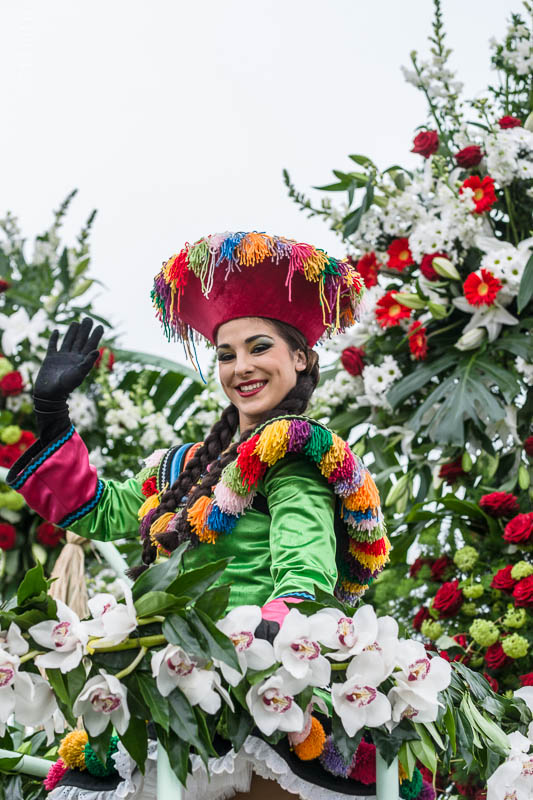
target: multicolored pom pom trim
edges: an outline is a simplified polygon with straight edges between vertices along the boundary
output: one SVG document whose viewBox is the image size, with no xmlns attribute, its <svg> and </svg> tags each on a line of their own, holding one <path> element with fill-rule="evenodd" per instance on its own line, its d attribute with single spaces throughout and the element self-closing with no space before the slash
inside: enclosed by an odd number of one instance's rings
<svg viewBox="0 0 533 800">
<path fill-rule="evenodd" d="M 359 274 L 348 261 L 335 259 L 314 246 L 283 237 L 257 232 L 227 232 L 207 236 L 190 245 L 186 244 L 182 250 L 165 262 L 154 280 L 154 285 L 151 295 L 156 314 L 162 325 L 167 339 L 188 342 L 192 337 L 190 328 L 180 317 L 180 305 L 191 273 L 201 281 L 202 292 L 207 299 L 213 287 L 216 271 L 223 270 L 225 281 L 230 274 L 245 267 L 255 267 L 268 259 L 287 264 L 286 285 L 290 301 L 293 274 L 300 273 L 310 282 L 319 282 L 319 295 L 326 329 L 325 338 L 343 330 L 353 324 L 357 318 L 359 305 L 365 290 L 363 282 Z"/>
<path fill-rule="evenodd" d="M 214 543 L 220 534 L 229 534 L 254 500 L 258 483 L 264 476 L 268 468 L 288 454 L 297 454 L 305 456 L 316 465 L 322 475 L 331 485 L 339 501 L 339 509 L 345 534 L 337 537 L 337 564 L 339 576 L 335 593 L 342 602 L 353 605 L 382 570 L 389 559 L 390 543 L 387 537 L 377 488 L 370 474 L 362 462 L 342 439 L 320 423 L 301 416 L 287 416 L 266 423 L 238 448 L 238 457 L 225 468 L 211 498 L 202 496 L 188 509 L 188 520 L 196 540 L 205 543 Z M 158 505 L 157 495 L 152 495 L 142 506 L 138 516 L 143 519 L 142 527 L 157 547 L 157 533 L 172 530 L 175 515 L 169 513 L 161 516 L 149 528 L 150 512 Z"/>
</svg>

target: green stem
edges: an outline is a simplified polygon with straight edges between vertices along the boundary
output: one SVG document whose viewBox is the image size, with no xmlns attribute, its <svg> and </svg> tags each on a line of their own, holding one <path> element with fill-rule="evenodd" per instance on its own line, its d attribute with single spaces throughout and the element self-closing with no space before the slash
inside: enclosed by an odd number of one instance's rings
<svg viewBox="0 0 533 800">
<path fill-rule="evenodd" d="M 331 664 L 331 667 L 332 671 L 341 671 L 347 669 L 348 665 L 349 665 L 348 662 L 344 662 L 340 663 L 335 663 Z"/>
<path fill-rule="evenodd" d="M 31 660 L 40 655 L 44 655 L 44 651 L 42 651 L 32 650 L 20 658 L 20 664 L 24 663 Z"/>
<path fill-rule="evenodd" d="M 458 326 L 463 324 L 463 321 L 458 321 L 447 326 L 434 331 L 428 334 L 427 337 L 428 340 L 432 337 L 452 329 Z"/>
<path fill-rule="evenodd" d="M 509 188 L 504 186 L 504 192 L 509 219 L 511 227 L 515 241 L 515 245 L 518 245 L 520 240 L 519 241 L 518 233 L 516 228 L 512 211 L 512 205 Z"/>
<path fill-rule="evenodd" d="M 152 635 L 133 639 L 128 639 L 117 645 L 103 647 L 101 648 L 97 647 L 91 648 L 91 641 L 88 646 L 89 652 L 93 651 L 94 652 L 116 652 L 143 647 L 149 648 L 168 643 L 164 635 Z M 98 640 L 92 640 L 96 642 Z"/>
<path fill-rule="evenodd" d="M 119 680 L 129 675 L 133 671 L 143 658 L 147 651 L 147 648 L 143 646 L 137 655 L 130 664 L 114 676 Z"/>
<path fill-rule="evenodd" d="M 161 623 L 165 621 L 165 617 L 158 615 L 154 615 L 156 616 L 141 618 L 137 618 L 137 622 L 138 626 L 147 625 L 153 623 Z"/>
</svg>

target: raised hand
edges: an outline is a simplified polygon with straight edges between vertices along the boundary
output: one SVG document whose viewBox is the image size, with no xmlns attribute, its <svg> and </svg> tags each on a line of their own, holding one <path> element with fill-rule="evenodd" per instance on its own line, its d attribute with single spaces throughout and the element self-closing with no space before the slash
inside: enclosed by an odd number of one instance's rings
<svg viewBox="0 0 533 800">
<path fill-rule="evenodd" d="M 35 397 L 45 400 L 66 400 L 71 392 L 80 385 L 91 369 L 98 356 L 98 346 L 104 329 L 100 324 L 93 329 L 93 321 L 86 317 L 80 324 L 76 322 L 71 323 L 58 350 L 57 346 L 59 337 L 59 330 L 54 330 L 50 338 L 46 355 L 35 381 L 34 390 Z"/>
</svg>

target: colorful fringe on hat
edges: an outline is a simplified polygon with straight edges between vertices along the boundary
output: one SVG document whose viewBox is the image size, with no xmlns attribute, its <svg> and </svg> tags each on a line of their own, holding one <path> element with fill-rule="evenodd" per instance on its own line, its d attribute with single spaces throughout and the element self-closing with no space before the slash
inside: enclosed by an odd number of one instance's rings
<svg viewBox="0 0 533 800">
<path fill-rule="evenodd" d="M 361 461 L 341 438 L 319 423 L 304 417 L 288 416 L 266 423 L 238 448 L 238 457 L 225 468 L 211 498 L 202 495 L 188 510 L 188 520 L 195 537 L 202 543 L 214 543 L 219 535 L 231 533 L 239 518 L 253 502 L 259 480 L 264 476 L 267 469 L 288 454 L 300 454 L 310 459 L 331 485 L 338 498 L 344 533 L 337 541 L 337 565 L 339 573 L 335 594 L 344 603 L 353 605 L 382 570 L 388 560 L 391 545 L 387 537 L 377 488 L 370 474 Z M 157 534 L 162 532 L 162 520 L 166 523 L 166 530 L 171 531 L 177 515 L 165 514 L 145 531 L 158 548 Z M 146 501 L 140 516 L 149 523 L 152 506 Z"/>
</svg>

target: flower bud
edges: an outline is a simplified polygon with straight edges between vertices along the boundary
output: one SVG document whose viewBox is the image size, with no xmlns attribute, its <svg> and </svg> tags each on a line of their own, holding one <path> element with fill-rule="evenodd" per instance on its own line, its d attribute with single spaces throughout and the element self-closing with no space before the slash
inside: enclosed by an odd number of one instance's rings
<svg viewBox="0 0 533 800">
<path fill-rule="evenodd" d="M 462 454 L 461 464 L 463 471 L 468 472 L 472 469 L 472 465 L 473 465 L 472 459 L 470 455 L 467 451 L 464 451 L 463 456 Z"/>
<path fill-rule="evenodd" d="M 437 274 L 445 278 L 457 280 L 461 280 L 461 276 L 453 264 L 449 259 L 437 255 L 432 262 L 432 266 Z"/>
<path fill-rule="evenodd" d="M 518 483 L 520 487 L 524 491 L 528 489 L 530 484 L 530 476 L 529 471 L 525 465 L 521 464 L 518 471 Z"/>
<path fill-rule="evenodd" d="M 533 132 L 533 112 L 531 112 L 528 116 L 524 124 L 524 128 L 531 132 Z"/>
<path fill-rule="evenodd" d="M 93 284 L 93 280 L 87 279 L 82 281 L 77 285 L 75 289 L 71 294 L 71 299 L 78 297 L 84 294 Z"/>
<path fill-rule="evenodd" d="M 448 307 L 444 304 L 436 303 L 431 300 L 428 304 L 428 308 L 433 318 L 440 320 L 445 318 L 448 314 Z"/>
<path fill-rule="evenodd" d="M 422 309 L 426 307 L 426 302 L 417 294 L 405 292 L 396 292 L 394 295 L 394 299 L 399 303 L 404 306 L 413 309 Z"/>
<path fill-rule="evenodd" d="M 485 339 L 485 332 L 483 328 L 475 328 L 462 335 L 455 345 L 456 348 L 464 351 L 478 348 Z"/>
<path fill-rule="evenodd" d="M 406 472 L 406 474 L 402 474 L 398 481 L 393 485 L 389 491 L 385 500 L 385 506 L 389 506 L 395 504 L 403 495 L 407 491 L 409 478 L 409 476 Z"/>
</svg>

